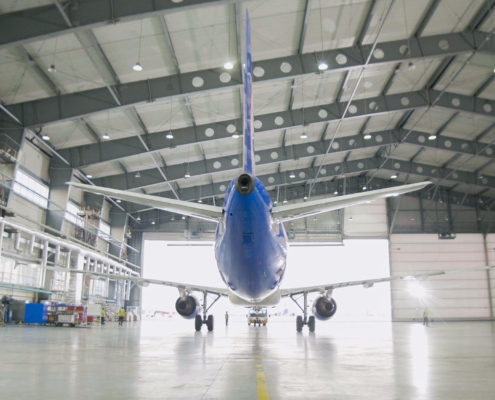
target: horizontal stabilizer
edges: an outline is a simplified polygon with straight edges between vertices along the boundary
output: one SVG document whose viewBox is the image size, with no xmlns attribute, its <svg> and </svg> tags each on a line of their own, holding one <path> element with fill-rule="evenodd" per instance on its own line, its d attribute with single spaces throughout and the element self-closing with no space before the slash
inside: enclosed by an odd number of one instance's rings
<svg viewBox="0 0 495 400">
<path fill-rule="evenodd" d="M 207 220 L 217 222 L 222 215 L 222 208 L 214 206 L 200 204 L 184 201 L 165 198 L 156 196 L 137 193 L 83 184 L 67 182 L 67 184 L 85 191 L 103 195 L 139 204 L 150 207 L 188 216 Z"/>
<path fill-rule="evenodd" d="M 364 203 L 370 202 L 377 199 L 395 196 L 413 191 L 420 190 L 432 182 L 422 182 L 390 188 L 382 189 L 335 197 L 282 206 L 274 208 L 272 212 L 273 216 L 281 219 L 285 221 L 306 217 L 326 212 L 344 208 Z"/>
</svg>

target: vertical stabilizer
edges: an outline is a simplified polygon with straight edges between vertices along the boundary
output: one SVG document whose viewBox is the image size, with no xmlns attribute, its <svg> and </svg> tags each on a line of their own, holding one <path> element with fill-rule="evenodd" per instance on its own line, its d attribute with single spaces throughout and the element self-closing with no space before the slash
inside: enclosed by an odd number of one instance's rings
<svg viewBox="0 0 495 400">
<path fill-rule="evenodd" d="M 246 11 L 246 36 L 244 76 L 244 135 L 243 158 L 244 172 L 250 174 L 254 175 L 254 144 L 253 125 L 252 102 L 253 98 L 252 89 L 252 66 L 251 43 L 251 29 L 248 11 Z"/>
</svg>

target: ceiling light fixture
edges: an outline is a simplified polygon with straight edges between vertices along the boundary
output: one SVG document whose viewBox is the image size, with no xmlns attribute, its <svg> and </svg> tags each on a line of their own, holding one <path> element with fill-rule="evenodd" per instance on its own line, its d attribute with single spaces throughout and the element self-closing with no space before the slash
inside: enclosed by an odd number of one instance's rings
<svg viewBox="0 0 495 400">
<path fill-rule="evenodd" d="M 90 179 L 93 177 L 91 174 L 86 174 L 86 177 Z"/>
<path fill-rule="evenodd" d="M 408 69 L 411 70 L 415 70 L 416 67 L 412 61 L 411 60 L 408 64 Z"/>
<path fill-rule="evenodd" d="M 183 214 L 182 219 L 183 220 L 187 219 L 186 218 Z"/>
<path fill-rule="evenodd" d="M 429 135 L 428 140 L 435 140 L 437 138 L 436 134 L 430 134 L 430 137 Z"/>
<path fill-rule="evenodd" d="M 277 203 L 276 199 L 274 202 L 273 200 L 273 204 L 276 205 Z"/>
<path fill-rule="evenodd" d="M 155 225 L 155 221 L 153 219 L 151 222 L 152 225 Z"/>
<path fill-rule="evenodd" d="M 334 195 L 338 195 L 338 190 L 335 190 L 334 193 Z"/>
<path fill-rule="evenodd" d="M 367 190 L 367 187 L 365 186 L 363 186 L 362 190 Z"/>
<path fill-rule="evenodd" d="M 133 66 L 133 70 L 139 72 L 143 70 L 143 69 L 140 63 L 138 62 Z"/>
<path fill-rule="evenodd" d="M 318 69 L 321 71 L 327 70 L 328 69 L 328 65 L 324 62 L 320 62 L 318 66 Z"/>
<path fill-rule="evenodd" d="M 121 203 L 121 199 L 116 199 L 117 204 L 118 203 Z"/>
<path fill-rule="evenodd" d="M 175 217 L 173 216 L 172 215 L 171 221 L 175 221 Z"/>
<path fill-rule="evenodd" d="M 110 135 L 109 137 L 108 133 L 104 133 L 106 134 L 103 134 L 102 139 L 106 140 L 110 139 Z"/>
<path fill-rule="evenodd" d="M 136 219 L 138 221 L 142 220 L 141 219 L 140 215 L 138 215 Z"/>
<path fill-rule="evenodd" d="M 237 132 L 234 132 L 233 136 L 232 134 L 232 138 L 236 138 L 235 139 L 239 138 L 239 134 Z"/>
<path fill-rule="evenodd" d="M 303 131 L 300 137 L 302 139 L 307 139 L 308 137 L 307 133 L 304 131 Z"/>
<path fill-rule="evenodd" d="M 395 179 L 399 176 L 395 173 L 393 173 L 393 176 L 392 174 L 391 179 Z"/>
<path fill-rule="evenodd" d="M 51 64 L 53 65 L 49 65 L 51 66 L 47 68 L 48 72 L 54 73 L 57 72 L 56 68 L 54 64 Z"/>
<path fill-rule="evenodd" d="M 307 200 L 308 197 L 306 195 L 302 198 L 305 200 Z"/>
<path fill-rule="evenodd" d="M 190 173 L 188 172 L 190 171 L 186 171 L 185 175 L 184 176 L 186 179 L 191 177 Z"/>
<path fill-rule="evenodd" d="M 372 138 L 371 134 L 367 133 L 364 135 L 364 139 L 367 140 L 371 139 Z"/>
<path fill-rule="evenodd" d="M 295 172 L 294 174 L 293 170 L 289 176 L 291 179 L 295 178 Z"/>
<path fill-rule="evenodd" d="M 49 141 L 50 139 L 50 137 L 48 135 L 44 134 L 43 133 L 42 138 L 44 141 Z"/>
<path fill-rule="evenodd" d="M 169 139 L 173 139 L 174 137 L 171 131 L 168 131 L 170 132 L 166 134 L 166 138 Z"/>
<path fill-rule="evenodd" d="M 287 203 L 287 199 L 284 199 L 283 202 L 283 204 L 286 204 Z"/>
<path fill-rule="evenodd" d="M 140 172 L 138 172 L 135 174 L 135 178 L 140 178 L 141 177 Z"/>
<path fill-rule="evenodd" d="M 225 69 L 229 70 L 233 68 L 233 63 L 230 61 L 229 61 L 225 63 L 224 66 Z"/>
<path fill-rule="evenodd" d="M 200 199 L 199 198 L 198 203 L 202 203 L 202 199 Z"/>
</svg>

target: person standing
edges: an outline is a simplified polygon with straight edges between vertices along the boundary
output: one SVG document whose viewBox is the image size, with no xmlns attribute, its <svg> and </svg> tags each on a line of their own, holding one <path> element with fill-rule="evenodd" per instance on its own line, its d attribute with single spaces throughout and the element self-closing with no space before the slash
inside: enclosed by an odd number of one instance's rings
<svg viewBox="0 0 495 400">
<path fill-rule="evenodd" d="M 118 315 L 119 326 L 122 326 L 124 321 L 125 313 L 125 311 L 123 307 L 119 310 Z"/>
<path fill-rule="evenodd" d="M 424 324 L 427 328 L 428 327 L 429 317 L 428 311 L 429 310 L 425 309 L 423 315 L 423 326 Z"/>
<path fill-rule="evenodd" d="M 100 317 L 101 325 L 105 325 L 105 320 L 106 314 L 104 309 L 102 307 Z"/>
<path fill-rule="evenodd" d="M 228 325 L 229 316 L 227 311 L 226 310 L 225 317 L 226 325 Z"/>
</svg>

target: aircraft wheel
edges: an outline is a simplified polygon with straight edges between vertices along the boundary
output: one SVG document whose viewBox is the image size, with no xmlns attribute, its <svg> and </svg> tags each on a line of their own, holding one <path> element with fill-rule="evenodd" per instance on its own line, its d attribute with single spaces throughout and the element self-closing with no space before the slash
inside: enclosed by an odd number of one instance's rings
<svg viewBox="0 0 495 400">
<path fill-rule="evenodd" d="M 296 328 L 297 332 L 302 332 L 303 325 L 303 321 L 302 316 L 297 316 L 296 319 Z"/>
<path fill-rule="evenodd" d="M 203 324 L 202 317 L 200 315 L 196 315 L 195 320 L 195 330 L 197 331 L 201 331 L 202 325 Z"/>
<path fill-rule="evenodd" d="M 214 327 L 214 319 L 213 315 L 209 315 L 207 318 L 207 325 L 208 331 L 213 331 Z"/>
<path fill-rule="evenodd" d="M 314 316 L 310 316 L 308 320 L 308 325 L 310 333 L 315 331 L 315 318 Z"/>
</svg>

